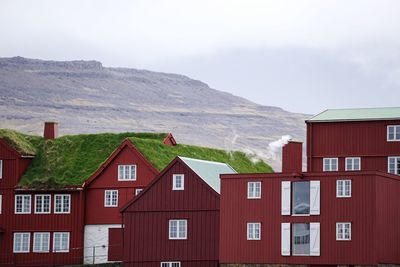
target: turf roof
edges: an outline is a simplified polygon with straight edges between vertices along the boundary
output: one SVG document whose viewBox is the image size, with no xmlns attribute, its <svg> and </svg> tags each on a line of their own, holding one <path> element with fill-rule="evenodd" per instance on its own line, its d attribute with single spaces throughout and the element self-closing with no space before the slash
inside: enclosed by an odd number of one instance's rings
<svg viewBox="0 0 400 267">
<path fill-rule="evenodd" d="M 35 155 L 31 165 L 21 179 L 18 185 L 25 188 L 61 188 L 67 186 L 81 186 L 107 159 L 117 147 L 121 144 L 124 139 L 129 138 L 134 144 L 137 149 L 160 171 L 171 161 L 177 156 L 181 156 L 228 163 L 238 172 L 272 172 L 272 168 L 263 162 L 253 163 L 244 153 L 238 152 L 228 153 L 222 150 L 203 147 L 185 145 L 167 146 L 162 143 L 167 134 L 143 133 L 113 133 L 70 135 L 63 136 L 53 140 L 46 140 L 42 137 L 25 135 L 11 130 L 0 130 L 0 136 L 6 140 L 11 146 L 27 155 Z"/>
</svg>

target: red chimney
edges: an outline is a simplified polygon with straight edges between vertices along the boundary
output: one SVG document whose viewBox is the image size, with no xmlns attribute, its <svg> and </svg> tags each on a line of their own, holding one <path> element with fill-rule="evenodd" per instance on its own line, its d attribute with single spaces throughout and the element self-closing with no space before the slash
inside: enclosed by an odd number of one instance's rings
<svg viewBox="0 0 400 267">
<path fill-rule="evenodd" d="M 302 173 L 302 142 L 290 141 L 282 148 L 282 172 L 285 173 Z"/>
<path fill-rule="evenodd" d="M 54 139 L 58 137 L 58 123 L 56 122 L 45 122 L 44 127 L 44 138 L 47 139 Z"/>
<path fill-rule="evenodd" d="M 177 143 L 175 139 L 172 134 L 173 133 L 169 133 L 165 138 L 163 141 L 163 144 L 170 146 L 176 146 L 177 144 Z"/>
</svg>

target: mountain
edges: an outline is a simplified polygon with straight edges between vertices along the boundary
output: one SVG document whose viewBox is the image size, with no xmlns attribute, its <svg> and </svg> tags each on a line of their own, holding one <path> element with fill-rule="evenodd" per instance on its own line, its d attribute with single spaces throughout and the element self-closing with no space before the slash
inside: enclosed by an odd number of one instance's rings
<svg viewBox="0 0 400 267">
<path fill-rule="evenodd" d="M 15 57 L 11 58 L 0 58 L 0 128 L 10 128 L 29 133 L 41 134 L 44 121 L 60 121 L 60 134 L 133 131 L 142 132 L 172 132 L 178 142 L 190 144 L 222 148 L 229 150 L 242 150 L 249 153 L 253 153 L 265 159 L 276 168 L 274 162 L 275 152 L 270 143 L 284 135 L 291 135 L 294 139 L 304 141 L 305 133 L 305 120 L 309 115 L 288 112 L 278 107 L 262 106 L 237 96 L 210 88 L 207 84 L 182 75 L 156 72 L 135 69 L 103 67 L 101 63 L 96 61 L 48 61 Z"/>
</svg>

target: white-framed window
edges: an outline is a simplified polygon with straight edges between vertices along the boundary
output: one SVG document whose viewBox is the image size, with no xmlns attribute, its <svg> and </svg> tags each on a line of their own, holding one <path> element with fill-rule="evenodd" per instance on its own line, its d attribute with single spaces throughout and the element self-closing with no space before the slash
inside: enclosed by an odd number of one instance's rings
<svg viewBox="0 0 400 267">
<path fill-rule="evenodd" d="M 71 207 L 71 195 L 69 194 L 56 194 L 54 197 L 54 213 L 61 214 L 66 214 L 70 213 Z"/>
<path fill-rule="evenodd" d="M 183 219 L 175 220 L 176 219 L 172 220 L 169 220 L 169 239 L 187 239 L 187 220 L 185 219 L 181 220 Z"/>
<path fill-rule="evenodd" d="M 3 160 L 0 160 L 0 179 L 2 179 L 2 178 L 3 174 L 2 176 L 3 170 Z"/>
<path fill-rule="evenodd" d="M 387 141 L 400 141 L 400 125 L 388 125 L 387 128 Z"/>
<path fill-rule="evenodd" d="M 2 214 L 2 194 L 0 194 L 0 214 Z"/>
<path fill-rule="evenodd" d="M 184 174 L 173 174 L 173 188 L 171 189 L 176 190 L 184 190 Z"/>
<path fill-rule="evenodd" d="M 396 156 L 398 157 L 388 157 L 388 172 L 393 174 L 400 175 L 400 156 Z"/>
<path fill-rule="evenodd" d="M 247 240 L 261 240 L 261 223 L 257 222 L 250 222 L 252 223 L 247 223 Z"/>
<path fill-rule="evenodd" d="M 346 157 L 345 162 L 346 162 L 345 166 L 345 170 L 348 171 L 357 171 L 361 170 L 361 158 L 359 157 Z"/>
<path fill-rule="evenodd" d="M 135 196 L 139 194 L 143 191 L 143 188 L 136 188 L 135 191 Z"/>
<path fill-rule="evenodd" d="M 118 165 L 118 180 L 121 181 L 131 181 L 136 180 L 136 165 Z"/>
<path fill-rule="evenodd" d="M 36 232 L 34 233 L 33 252 L 42 253 L 44 253 L 49 252 L 50 240 L 50 233 L 48 232 Z"/>
<path fill-rule="evenodd" d="M 351 180 L 337 180 L 336 189 L 336 195 L 338 198 L 342 198 L 351 197 L 351 191 L 352 189 Z"/>
<path fill-rule="evenodd" d="M 161 262 L 161 267 L 181 267 L 181 263 L 179 262 Z"/>
<path fill-rule="evenodd" d="M 343 240 L 351 240 L 351 223 L 349 222 L 340 222 L 336 223 L 336 240 L 340 241 Z"/>
<path fill-rule="evenodd" d="M 338 158 L 323 158 L 323 171 L 327 171 L 325 172 L 332 171 L 338 171 Z"/>
<path fill-rule="evenodd" d="M 15 195 L 15 214 L 30 214 L 31 212 L 31 195 Z"/>
<path fill-rule="evenodd" d="M 250 199 L 260 199 L 261 197 L 261 182 L 248 182 L 248 187 L 247 198 Z"/>
<path fill-rule="evenodd" d="M 117 207 L 118 205 L 118 190 L 105 190 L 105 194 L 104 205 L 106 207 Z"/>
<path fill-rule="evenodd" d="M 16 253 L 29 253 L 30 247 L 30 233 L 22 232 L 24 233 L 14 233 L 13 248 L 13 252 Z"/>
<path fill-rule="evenodd" d="M 51 209 L 51 195 L 35 195 L 35 213 L 38 214 L 46 214 L 50 213 Z"/>
<path fill-rule="evenodd" d="M 69 245 L 70 233 L 68 232 L 54 232 L 53 235 L 53 252 L 57 253 L 62 252 L 69 252 Z"/>
</svg>

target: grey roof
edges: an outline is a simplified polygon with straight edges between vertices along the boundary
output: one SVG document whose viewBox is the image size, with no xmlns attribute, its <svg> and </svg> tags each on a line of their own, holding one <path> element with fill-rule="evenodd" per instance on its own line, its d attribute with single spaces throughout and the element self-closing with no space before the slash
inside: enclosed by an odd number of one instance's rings
<svg viewBox="0 0 400 267">
<path fill-rule="evenodd" d="M 237 173 L 229 164 L 218 162 L 209 161 L 190 158 L 182 157 L 178 157 L 189 167 L 202 179 L 211 187 L 218 193 L 220 193 L 220 174 L 230 174 Z"/>
<path fill-rule="evenodd" d="M 306 122 L 318 122 L 341 121 L 352 121 L 375 120 L 389 120 L 400 119 L 400 107 L 387 107 L 385 108 L 369 108 L 347 109 L 329 109 L 322 112 L 316 115 Z"/>
</svg>

